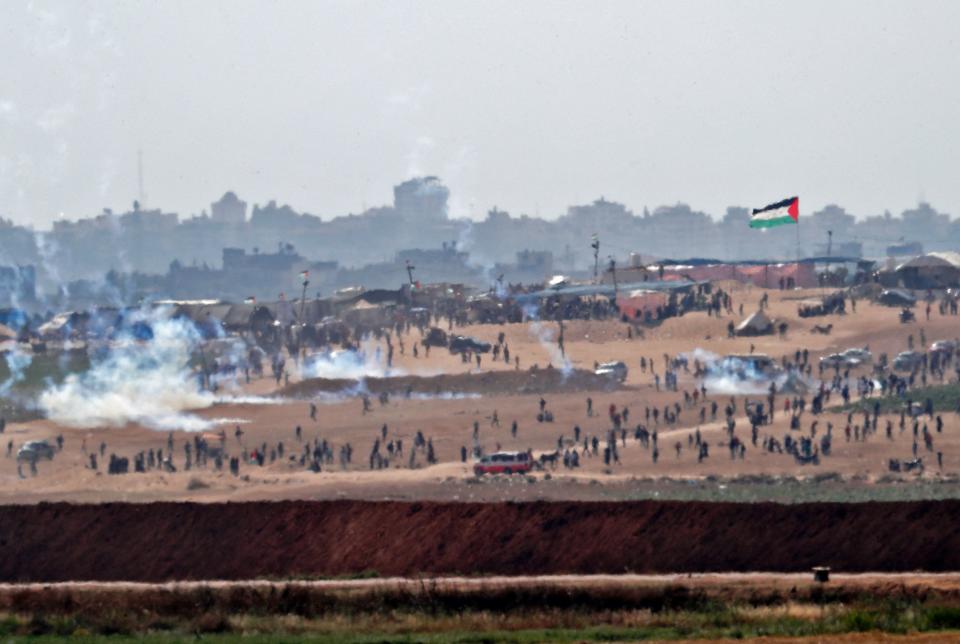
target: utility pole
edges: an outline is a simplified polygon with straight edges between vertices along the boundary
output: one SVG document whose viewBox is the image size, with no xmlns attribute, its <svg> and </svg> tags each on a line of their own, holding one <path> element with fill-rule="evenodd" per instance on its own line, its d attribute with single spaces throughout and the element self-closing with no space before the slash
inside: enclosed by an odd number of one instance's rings
<svg viewBox="0 0 960 644">
<path fill-rule="evenodd" d="M 595 232 L 593 235 L 593 240 L 591 246 L 594 252 L 594 258 L 595 262 L 594 271 L 594 281 L 598 282 L 598 260 L 600 244 L 598 235 Z"/>
<path fill-rule="evenodd" d="M 305 324 L 304 314 L 305 310 L 305 305 L 306 293 L 309 282 L 308 276 L 309 276 L 308 272 L 304 271 L 303 276 L 302 289 L 301 306 L 300 317 L 301 325 Z"/>
<path fill-rule="evenodd" d="M 618 296 L 618 285 L 616 273 L 616 261 L 611 255 L 609 258 L 609 269 L 612 275 L 613 282 L 614 286 L 615 301 Z"/>
<path fill-rule="evenodd" d="M 301 275 L 303 276 L 301 301 L 300 314 L 300 331 L 297 336 L 297 357 L 300 357 L 302 334 L 306 326 L 305 311 L 306 292 L 309 284 L 309 275 L 308 271 L 304 271 Z"/>
<path fill-rule="evenodd" d="M 409 284 L 414 287 L 414 283 L 413 273 L 415 266 L 411 264 L 410 260 L 406 260 L 406 266 L 405 266 L 408 276 Z"/>
<path fill-rule="evenodd" d="M 826 272 L 828 277 L 830 273 L 831 263 L 830 259 L 832 256 L 832 230 L 828 230 L 827 233 L 828 233 L 827 262 Z"/>
</svg>

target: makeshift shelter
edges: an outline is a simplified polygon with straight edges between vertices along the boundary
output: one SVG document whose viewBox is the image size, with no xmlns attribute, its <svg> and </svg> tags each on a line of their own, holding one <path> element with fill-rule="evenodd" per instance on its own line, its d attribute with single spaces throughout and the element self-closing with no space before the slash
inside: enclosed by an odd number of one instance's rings
<svg viewBox="0 0 960 644">
<path fill-rule="evenodd" d="M 774 326 L 773 322 L 762 310 L 758 310 L 747 318 L 736 327 L 735 332 L 736 336 L 756 336 L 773 334 Z"/>
<path fill-rule="evenodd" d="M 62 313 L 56 315 L 38 328 L 38 332 L 41 338 L 48 339 L 65 339 L 69 334 L 69 325 L 71 313 Z"/>
<path fill-rule="evenodd" d="M 631 320 L 636 319 L 642 319 L 646 313 L 654 313 L 658 307 L 663 307 L 667 304 L 668 298 L 667 293 L 660 291 L 654 291 L 639 289 L 629 292 L 617 298 L 617 305 L 619 310 L 622 315 Z"/>
<path fill-rule="evenodd" d="M 299 324 L 314 325 L 321 323 L 324 319 L 333 315 L 334 311 L 332 300 L 327 299 L 308 299 L 303 305 L 300 300 L 294 301 L 294 310 Z"/>
<path fill-rule="evenodd" d="M 753 262 L 713 263 L 664 263 L 662 280 L 669 281 L 685 279 L 696 282 L 705 281 L 712 282 L 730 280 L 765 288 L 778 288 L 782 282 L 796 287 L 807 288 L 816 287 L 818 283 L 814 263 L 809 261 L 799 262 L 775 263 Z M 626 279 L 631 279 L 631 271 L 643 274 L 646 279 L 659 274 L 660 264 L 638 269 L 628 269 L 617 271 Z"/>
<path fill-rule="evenodd" d="M 393 307 L 392 305 L 381 305 L 368 303 L 364 301 L 358 301 L 355 305 L 348 309 L 341 312 L 341 317 L 344 322 L 351 325 L 361 324 L 375 326 L 391 323 Z"/>
<path fill-rule="evenodd" d="M 916 289 L 929 289 L 948 288 L 960 286 L 960 253 L 949 251 L 933 252 L 918 256 L 898 266 L 896 272 L 905 287 Z"/>
<path fill-rule="evenodd" d="M 294 303 L 286 299 L 282 299 L 275 302 L 263 304 L 271 314 L 278 325 L 285 328 L 296 322 L 296 316 L 299 309 L 299 299 L 296 303 L 298 306 L 297 310 L 294 307 Z"/>
<path fill-rule="evenodd" d="M 204 338 L 211 338 L 223 336 L 223 322 L 229 312 L 232 305 L 227 304 L 185 303 L 178 305 L 175 309 L 173 317 L 179 319 L 189 319 L 195 326 Z"/>
<path fill-rule="evenodd" d="M 222 323 L 225 329 L 229 331 L 241 331 L 245 330 L 249 327 L 252 314 L 257 307 L 255 304 L 235 304 L 231 305 L 222 319 Z"/>
</svg>

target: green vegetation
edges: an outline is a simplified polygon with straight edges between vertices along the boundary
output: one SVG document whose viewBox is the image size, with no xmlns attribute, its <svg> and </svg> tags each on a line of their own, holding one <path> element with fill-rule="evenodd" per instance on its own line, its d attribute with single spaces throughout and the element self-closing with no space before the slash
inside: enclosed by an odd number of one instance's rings
<svg viewBox="0 0 960 644">
<path fill-rule="evenodd" d="M 51 384 L 60 384 L 69 374 L 83 372 L 89 369 L 90 361 L 85 351 L 59 351 L 55 352 L 35 354 L 23 373 L 21 378 L 11 383 L 9 392 L 0 398 L 0 416 L 10 421 L 19 422 L 37 419 L 39 416 L 34 403 L 36 396 Z M 0 383 L 7 383 L 11 377 L 11 370 L 7 360 L 0 360 Z"/>
<path fill-rule="evenodd" d="M 868 481 L 856 476 L 844 477 L 828 469 L 828 464 L 817 467 L 811 466 L 806 477 L 763 475 L 745 475 L 734 477 L 708 477 L 704 479 L 640 478 L 621 484 L 611 483 L 597 490 L 604 500 L 618 501 L 629 500 L 691 501 L 753 503 L 757 502 L 796 503 L 827 502 L 852 503 L 960 499 L 960 479 L 951 474 L 922 478 L 914 474 L 904 473 L 886 476 L 876 481 Z M 539 482 L 538 486 L 551 484 Z"/>
<path fill-rule="evenodd" d="M 150 608 L 127 601 L 65 601 L 62 593 L 43 598 L 46 610 L 36 607 L 39 597 L 15 597 L 13 603 L 34 604 L 34 610 L 0 614 L 0 639 L 5 642 L 54 642 L 66 637 L 78 642 L 184 642 L 201 640 L 213 642 L 426 642 L 449 643 L 500 642 L 601 642 L 678 639 L 825 636 L 856 632 L 879 632 L 901 634 L 960 630 L 960 606 L 932 593 L 883 596 L 861 592 L 806 589 L 795 600 L 783 593 L 761 593 L 749 599 L 723 601 L 687 588 L 610 588 L 598 590 L 491 588 L 490 592 L 446 590 L 434 592 L 426 586 L 419 592 L 332 593 L 278 585 L 265 597 L 253 588 L 185 591 Z"/>
<path fill-rule="evenodd" d="M 79 350 L 75 351 L 61 351 L 35 354 L 23 374 L 23 379 L 14 383 L 12 388 L 12 392 L 32 393 L 42 391 L 50 382 L 57 383 L 61 382 L 68 374 L 86 371 L 90 365 L 90 360 L 86 352 Z M 0 382 L 5 382 L 12 376 L 7 360 L 0 360 Z"/>
<path fill-rule="evenodd" d="M 960 383 L 954 383 L 942 385 L 932 385 L 925 387 L 911 389 L 903 397 L 894 395 L 862 399 L 850 404 L 832 407 L 829 411 L 840 413 L 863 411 L 873 412 L 874 406 L 879 401 L 881 413 L 898 413 L 906 408 L 907 401 L 923 404 L 928 398 L 932 400 L 935 412 L 956 412 L 960 403 Z"/>
</svg>

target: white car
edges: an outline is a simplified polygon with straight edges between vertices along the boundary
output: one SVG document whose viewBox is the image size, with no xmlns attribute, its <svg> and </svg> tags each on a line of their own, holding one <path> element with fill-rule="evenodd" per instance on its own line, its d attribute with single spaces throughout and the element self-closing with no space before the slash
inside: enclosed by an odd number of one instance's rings
<svg viewBox="0 0 960 644">
<path fill-rule="evenodd" d="M 821 357 L 819 361 L 821 365 L 828 368 L 841 367 L 846 366 L 846 362 L 841 353 L 834 353 Z"/>
<path fill-rule="evenodd" d="M 866 349 L 852 348 L 840 353 L 836 353 L 825 356 L 820 359 L 820 363 L 827 367 L 853 368 L 861 365 L 868 364 L 872 361 L 872 354 Z"/>
<path fill-rule="evenodd" d="M 623 362 L 617 361 L 619 362 L 613 362 L 603 363 L 598 366 L 595 371 L 595 375 L 614 378 L 621 382 L 626 380 L 628 371 L 627 367 Z"/>
<path fill-rule="evenodd" d="M 28 441 L 21 446 L 17 453 L 17 461 L 32 461 L 36 462 L 42 459 L 51 460 L 53 459 L 55 451 L 54 447 L 45 440 L 38 440 L 34 441 Z"/>
</svg>

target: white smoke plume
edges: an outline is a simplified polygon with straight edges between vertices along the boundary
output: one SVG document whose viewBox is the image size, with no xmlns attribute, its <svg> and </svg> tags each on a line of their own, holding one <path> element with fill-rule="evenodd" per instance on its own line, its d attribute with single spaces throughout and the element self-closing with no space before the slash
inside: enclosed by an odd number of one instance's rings
<svg viewBox="0 0 960 644">
<path fill-rule="evenodd" d="M 700 348 L 696 349 L 683 355 L 690 363 L 697 359 L 706 370 L 704 385 L 710 393 L 729 395 L 762 395 L 768 393 L 771 382 L 776 384 L 779 391 L 788 382 L 788 374 L 778 368 L 768 372 L 760 371 L 749 361 L 732 357 L 724 357 Z"/>
<path fill-rule="evenodd" d="M 52 386 L 39 396 L 39 408 L 52 420 L 68 426 L 89 428 L 137 423 L 154 429 L 199 431 L 223 422 L 241 422 L 237 419 L 209 420 L 186 412 L 212 406 L 218 399 L 212 392 L 202 390 L 200 375 L 190 369 L 189 362 L 193 351 L 201 341 L 199 333 L 189 321 L 171 318 L 168 310 L 140 311 L 136 318 L 150 325 L 153 339 L 139 340 L 130 335 L 125 335 L 114 342 L 104 356 L 95 360 L 87 372 L 68 375 L 61 384 Z"/>
<path fill-rule="evenodd" d="M 59 269 L 57 265 L 56 258 L 59 248 L 55 240 L 47 234 L 41 231 L 37 231 L 34 236 L 41 267 L 47 279 L 50 283 L 59 285 L 60 292 L 56 295 L 68 295 L 67 288 L 64 281 L 61 277 Z M 48 299 L 50 295 L 45 293 L 41 298 L 44 302 Z"/>
<path fill-rule="evenodd" d="M 374 350 L 372 353 L 365 348 L 358 351 L 346 350 L 329 350 L 324 352 L 308 355 L 301 366 L 301 377 L 306 378 L 344 379 L 361 380 L 368 377 L 376 377 L 380 378 L 403 375 L 403 370 L 386 367 L 386 352 Z"/>
<path fill-rule="evenodd" d="M 528 323 L 528 331 L 531 336 L 535 337 L 548 353 L 552 365 L 560 369 L 565 376 L 571 375 L 573 368 L 572 363 L 560 349 L 555 337 L 554 329 L 537 320 Z"/>
</svg>

